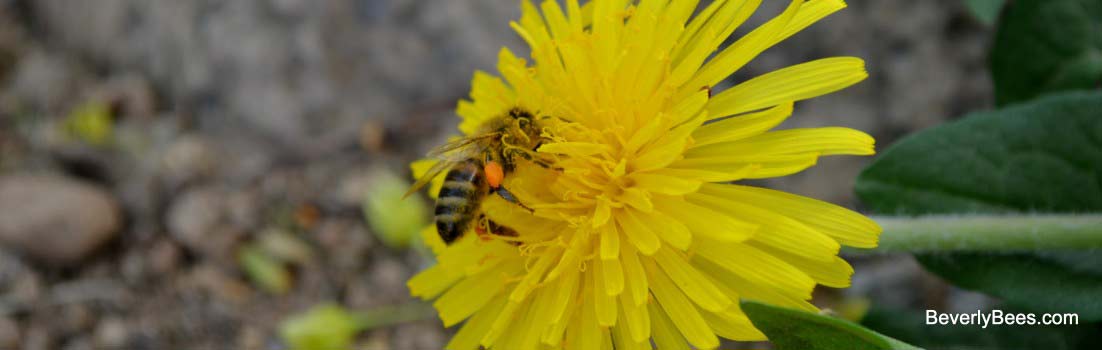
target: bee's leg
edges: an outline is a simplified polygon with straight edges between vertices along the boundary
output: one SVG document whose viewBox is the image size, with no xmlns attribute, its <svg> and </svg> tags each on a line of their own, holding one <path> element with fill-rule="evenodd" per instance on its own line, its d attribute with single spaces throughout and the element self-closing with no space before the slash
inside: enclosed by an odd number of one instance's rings
<svg viewBox="0 0 1102 350">
<path fill-rule="evenodd" d="M 522 203 L 510 192 L 503 186 L 501 186 L 495 189 L 491 189 L 491 191 L 507 201 L 516 204 L 521 207 L 532 213 L 535 210 L 527 206 Z"/>
<path fill-rule="evenodd" d="M 562 171 L 563 169 L 553 165 L 543 158 L 539 156 L 533 151 L 523 149 L 516 147 L 511 147 L 504 150 L 505 156 L 510 157 L 518 156 L 544 168 L 558 171 Z"/>
</svg>

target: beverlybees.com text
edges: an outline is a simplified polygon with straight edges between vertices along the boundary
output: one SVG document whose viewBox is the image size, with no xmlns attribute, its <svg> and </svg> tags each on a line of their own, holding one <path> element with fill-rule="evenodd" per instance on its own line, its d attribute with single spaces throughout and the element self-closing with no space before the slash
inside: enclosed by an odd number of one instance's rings
<svg viewBox="0 0 1102 350">
<path fill-rule="evenodd" d="M 970 313 L 941 313 L 935 310 L 926 310 L 925 319 L 926 325 L 980 325 L 983 329 L 991 325 L 1077 325 L 1080 317 L 1075 313 L 1046 313 L 1039 316 L 1033 313 L 1011 313 L 996 309 L 988 312 L 978 311 Z"/>
</svg>

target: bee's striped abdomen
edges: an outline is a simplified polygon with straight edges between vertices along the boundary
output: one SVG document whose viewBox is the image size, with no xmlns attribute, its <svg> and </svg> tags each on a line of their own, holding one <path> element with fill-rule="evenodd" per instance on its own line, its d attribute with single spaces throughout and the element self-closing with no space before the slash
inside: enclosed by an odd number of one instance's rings
<svg viewBox="0 0 1102 350">
<path fill-rule="evenodd" d="M 486 191 L 485 177 L 482 173 L 482 168 L 474 161 L 468 161 L 456 165 L 446 174 L 444 183 L 440 190 L 435 207 L 435 222 L 438 233 L 445 243 L 451 243 L 461 236 L 467 229 L 473 218 Z"/>
</svg>

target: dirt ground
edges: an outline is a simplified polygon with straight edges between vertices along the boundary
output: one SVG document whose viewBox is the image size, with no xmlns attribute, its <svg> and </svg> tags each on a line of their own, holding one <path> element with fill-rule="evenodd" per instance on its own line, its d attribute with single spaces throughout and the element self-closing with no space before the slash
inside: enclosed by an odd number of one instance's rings
<svg viewBox="0 0 1102 350">
<path fill-rule="evenodd" d="M 388 249 L 370 232 L 359 206 L 376 168 L 405 173 L 405 164 L 455 131 L 452 107 L 467 91 L 474 69 L 492 71 L 500 46 L 526 51 L 506 22 L 519 17 L 519 0 L 239 0 L 235 1 L 59 0 L 0 0 L 0 240 L 0 349 L 281 349 L 278 322 L 328 299 L 356 310 L 409 302 L 405 280 L 428 263 L 417 251 Z M 903 135 L 993 104 L 985 58 L 991 30 L 969 16 L 960 1 L 851 0 L 850 7 L 763 54 L 731 80 L 737 82 L 780 67 L 822 57 L 848 55 L 865 58 L 871 78 L 843 92 L 798 104 L 796 114 L 782 127 L 845 126 L 865 130 L 877 138 L 880 149 Z M 822 292 L 826 304 L 840 295 L 869 297 L 888 305 L 975 304 L 981 298 L 947 288 L 922 273 L 908 257 L 858 257 L 853 289 Z M 868 158 L 828 158 L 809 171 L 783 179 L 754 182 L 858 208 L 851 185 Z M 302 243 L 286 293 L 269 292 L 247 280 L 237 257 L 241 246 L 278 238 Z M 439 349 L 450 334 L 435 319 L 366 331 L 358 343 L 372 349 Z M 783 3 L 769 0 L 749 23 L 755 26 L 780 11 Z M 95 106 L 110 114 L 107 137 L 96 130 Z"/>
</svg>

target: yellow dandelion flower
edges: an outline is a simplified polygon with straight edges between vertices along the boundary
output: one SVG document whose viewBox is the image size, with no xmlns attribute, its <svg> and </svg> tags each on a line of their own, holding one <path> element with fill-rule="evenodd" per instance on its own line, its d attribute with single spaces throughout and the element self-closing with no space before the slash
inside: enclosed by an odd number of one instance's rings
<svg viewBox="0 0 1102 350">
<path fill-rule="evenodd" d="M 510 111 L 530 111 L 540 122 L 535 150 L 513 150 L 524 157 L 505 173 L 502 185 L 512 195 L 485 195 L 479 208 L 486 220 L 476 220 L 471 231 L 490 223 L 511 229 L 510 234 L 467 234 L 446 245 L 433 227 L 422 232 L 439 262 L 408 282 L 412 295 L 432 300 L 445 326 L 464 324 L 448 345 L 448 349 L 681 349 L 718 347 L 720 337 L 737 340 L 764 340 L 739 307 L 739 297 L 817 312 L 809 301 L 814 286 L 848 287 L 852 268 L 837 255 L 841 246 L 875 247 L 880 228 L 865 216 L 828 203 L 764 188 L 730 184 L 737 180 L 787 176 L 813 166 L 820 155 L 873 155 L 873 138 L 857 130 L 834 127 L 770 131 L 792 113 L 793 102 L 837 91 L 866 78 L 863 61 L 852 57 L 827 58 L 784 68 L 714 93 L 712 88 L 768 48 L 846 5 L 842 0 L 796 0 L 775 17 L 723 49 L 718 48 L 757 8 L 761 0 L 716 0 L 697 12 L 698 0 L 598 0 L 584 4 L 546 0 L 539 7 L 524 0 L 522 18 L 511 26 L 530 45 L 532 63 L 502 48 L 497 69 L 505 80 L 480 71 L 474 75 L 470 100 L 459 102 L 460 130 L 468 136 L 478 135 Z M 414 163 L 415 176 L 424 176 L 435 160 Z M 431 194 L 441 187 L 437 176 Z"/>
</svg>

